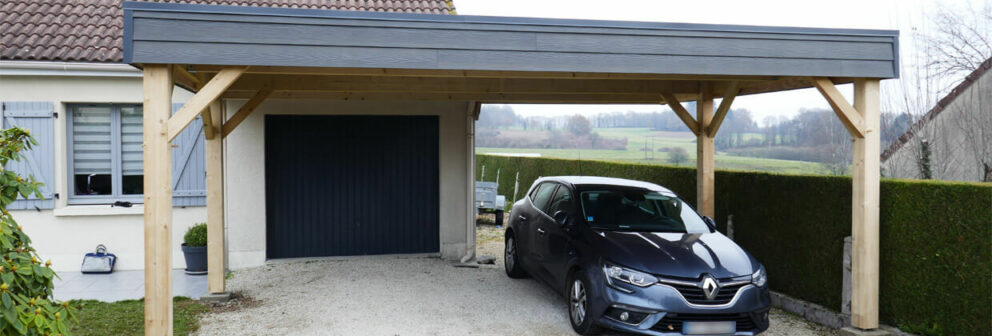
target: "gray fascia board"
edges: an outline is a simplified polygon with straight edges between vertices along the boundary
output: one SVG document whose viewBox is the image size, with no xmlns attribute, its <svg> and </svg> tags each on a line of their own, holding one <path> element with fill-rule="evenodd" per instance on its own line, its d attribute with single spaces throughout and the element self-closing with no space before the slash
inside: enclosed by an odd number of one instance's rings
<svg viewBox="0 0 992 336">
<path fill-rule="evenodd" d="M 367 49 L 362 52 L 399 52 L 394 62 L 360 62 L 354 67 L 462 70 L 554 71 L 637 73 L 657 73 L 657 68 L 651 70 L 617 67 L 597 69 L 590 60 L 609 58 L 613 56 L 634 55 L 655 57 L 663 64 L 667 58 L 699 56 L 711 59 L 712 64 L 697 63 L 699 68 L 682 68 L 665 74 L 720 74 L 785 76 L 808 75 L 843 77 L 898 78 L 898 30 L 873 30 L 640 22 L 504 17 L 468 16 L 254 7 L 124 2 L 125 20 L 124 55 L 126 63 L 228 64 L 255 65 L 286 65 L 287 60 L 261 57 L 257 59 L 225 59 L 225 55 L 193 50 L 206 42 L 224 44 L 226 49 L 246 53 L 279 49 L 286 52 L 288 58 L 308 59 L 304 53 L 320 47 L 341 50 Z M 424 61 L 427 54 L 454 54 L 458 51 L 489 52 L 493 55 L 514 51 L 504 49 L 466 48 L 456 43 L 425 46 L 411 45 L 409 40 L 385 41 L 378 45 L 347 41 L 347 36 L 340 41 L 309 41 L 305 37 L 282 43 L 244 39 L 235 43 L 221 39 L 212 41 L 182 40 L 182 35 L 173 40 L 160 34 L 152 39 L 135 38 L 135 18 L 149 19 L 227 23 L 261 26 L 272 25 L 314 25 L 374 31 L 378 29 L 407 29 L 427 34 L 427 30 L 463 31 L 466 36 L 480 32 L 515 34 L 522 39 L 535 38 L 534 47 L 518 50 L 522 56 L 528 53 L 564 53 L 578 56 L 575 67 L 559 66 L 542 70 L 539 64 L 521 64 L 519 68 L 460 62 L 445 62 L 438 57 L 436 66 Z M 892 52 L 879 54 L 877 47 L 860 54 L 848 49 L 845 57 L 816 52 L 811 56 L 782 56 L 771 54 L 776 48 L 768 48 L 769 57 L 792 61 L 805 61 L 813 71 L 802 73 L 803 68 L 776 70 L 767 68 L 751 73 L 734 67 L 734 62 L 753 63 L 763 55 L 732 54 L 720 55 L 721 48 L 713 48 L 694 54 L 660 52 L 649 55 L 632 52 L 595 50 L 554 50 L 538 42 L 541 34 L 582 34 L 602 39 L 607 42 L 633 37 L 677 37 L 703 40 L 715 38 L 770 41 L 802 41 L 808 43 L 807 50 L 831 50 L 830 45 L 838 43 L 862 43 L 888 46 Z M 347 66 L 316 62 L 301 62 L 292 66 Z M 167 48 L 182 47 L 184 42 L 186 47 L 183 52 L 160 52 Z M 414 59 L 402 60 L 403 55 L 417 55 Z M 140 41 L 141 51 L 135 51 L 135 41 Z M 446 67 L 445 64 L 465 67 Z"/>
</svg>

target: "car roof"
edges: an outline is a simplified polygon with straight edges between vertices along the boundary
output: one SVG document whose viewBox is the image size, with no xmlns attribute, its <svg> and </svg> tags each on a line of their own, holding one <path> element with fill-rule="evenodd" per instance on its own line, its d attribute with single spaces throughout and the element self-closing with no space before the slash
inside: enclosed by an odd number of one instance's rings
<svg viewBox="0 0 992 336">
<path fill-rule="evenodd" d="M 539 178 L 535 183 L 550 181 L 560 182 L 570 184 L 574 186 L 603 185 L 640 188 L 667 194 L 676 195 L 671 190 L 656 184 L 642 181 L 609 177 L 587 176 L 549 176 Z"/>
</svg>

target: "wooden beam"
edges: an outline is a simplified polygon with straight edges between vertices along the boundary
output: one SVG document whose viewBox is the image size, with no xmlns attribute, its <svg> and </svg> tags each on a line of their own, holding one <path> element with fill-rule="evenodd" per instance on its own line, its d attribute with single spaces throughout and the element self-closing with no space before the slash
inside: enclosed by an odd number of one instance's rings
<svg viewBox="0 0 992 336">
<path fill-rule="evenodd" d="M 715 171 L 714 162 L 714 138 L 704 131 L 710 127 L 713 117 L 713 99 L 710 88 L 705 84 L 700 87 L 700 98 L 697 102 L 697 121 L 700 132 L 697 133 L 697 154 L 696 158 L 697 164 L 697 211 L 704 216 L 715 217 L 714 191 L 714 175 Z"/>
<path fill-rule="evenodd" d="M 169 119 L 168 128 L 170 141 L 183 131 L 195 118 L 208 108 L 209 104 L 220 97 L 244 72 L 247 68 L 241 67 L 223 69 L 208 82 L 177 112 Z"/>
<path fill-rule="evenodd" d="M 474 101 L 488 103 L 575 104 L 581 103 L 600 104 L 658 104 L 660 99 L 657 93 L 649 94 L 539 94 L 517 93 L 513 94 L 495 93 L 421 93 L 399 92 L 364 92 L 360 93 L 340 92 L 299 92 L 275 91 L 267 98 L 272 99 L 316 99 L 358 101 Z M 230 99 L 248 99 L 257 94 L 257 90 L 230 90 L 221 98 Z M 681 99 L 690 99 L 694 100 L 697 94 L 676 94 Z"/>
<path fill-rule="evenodd" d="M 144 235 L 145 253 L 144 257 L 145 293 L 144 315 L 146 335 L 171 335 L 173 330 L 171 265 L 172 257 L 171 229 L 172 221 L 172 160 L 170 141 L 168 134 L 168 123 L 171 113 L 173 83 L 171 65 L 144 65 L 143 72 L 143 103 Z"/>
<path fill-rule="evenodd" d="M 879 243 L 880 159 L 880 104 L 879 79 L 863 79 L 855 81 L 854 90 L 854 109 L 865 122 L 865 135 L 861 137 L 854 136 L 852 170 L 852 276 L 851 321 L 853 326 L 862 329 L 878 329 L 879 271 Z"/>
<path fill-rule="evenodd" d="M 515 78 L 464 78 L 345 76 L 283 75 L 246 75 L 230 88 L 230 90 L 256 90 L 265 84 L 277 91 L 318 92 L 392 92 L 415 93 L 477 93 L 576 94 L 589 93 L 593 94 L 668 93 L 695 93 L 699 85 L 697 81 L 569 79 Z"/>
<path fill-rule="evenodd" d="M 710 138 L 714 138 L 718 132 L 719 128 L 729 111 L 732 104 L 740 89 L 739 82 L 735 81 L 730 84 L 729 88 L 725 91 L 721 102 L 711 123 L 707 128 L 707 132 Z"/>
<path fill-rule="evenodd" d="M 204 82 L 200 78 L 200 77 L 189 72 L 185 68 L 181 66 L 173 66 L 173 78 L 175 82 L 179 85 L 188 89 L 192 89 L 194 92 L 203 86 Z"/>
<path fill-rule="evenodd" d="M 681 104 L 681 103 L 675 95 L 668 93 L 662 93 L 662 97 L 669 106 L 677 115 L 690 130 L 693 134 L 700 134 L 700 127 L 696 120 L 693 117 Z"/>
<path fill-rule="evenodd" d="M 206 198 L 207 212 L 208 240 L 207 245 L 208 267 L 208 290 L 212 293 L 222 293 L 226 291 L 225 276 L 225 250 L 226 244 L 224 230 L 224 203 L 223 170 L 223 137 L 217 136 L 213 138 L 207 138 L 205 142 L 206 168 L 206 185 L 207 193 Z M 223 119 L 221 101 L 216 100 L 210 104 L 209 113 L 203 119 L 210 119 L 214 125 L 220 125 Z"/>
<path fill-rule="evenodd" d="M 437 70 L 415 69 L 361 68 L 325 68 L 274 66 L 252 66 L 247 73 L 256 74 L 302 75 L 351 76 L 425 77 L 478 78 L 546 78 L 569 79 L 634 79 L 667 80 L 746 81 L 763 81 L 778 80 L 778 76 L 707 75 L 661 74 L 609 73 L 567 72 L 537 71 L 501 71 L 479 70 Z M 205 72 L 217 72 L 226 67 L 215 65 L 194 65 L 195 69 L 198 73 Z"/>
<path fill-rule="evenodd" d="M 224 123 L 222 127 L 221 136 L 225 138 L 259 106 L 273 91 L 270 87 L 265 86 L 257 92 L 239 109 L 235 115 L 231 117 L 228 121 Z"/>
<path fill-rule="evenodd" d="M 836 114 L 852 136 L 857 138 L 861 138 L 865 136 L 864 118 L 847 101 L 835 86 L 835 84 L 828 78 L 818 77 L 808 79 L 826 99 Z"/>
</svg>

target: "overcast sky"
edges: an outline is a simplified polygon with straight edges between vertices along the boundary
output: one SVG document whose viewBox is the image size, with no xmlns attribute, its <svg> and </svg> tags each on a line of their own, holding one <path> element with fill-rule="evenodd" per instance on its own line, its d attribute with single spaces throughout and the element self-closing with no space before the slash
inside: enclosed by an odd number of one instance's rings
<svg viewBox="0 0 992 336">
<path fill-rule="evenodd" d="M 832 0 L 828 1 L 790 0 L 695 0 L 691 1 L 655 0 L 454 0 L 459 15 L 515 16 L 640 21 L 815 27 L 836 28 L 885 29 L 899 30 L 902 65 L 909 65 L 907 55 L 913 52 L 913 29 L 925 30 L 928 23 L 927 15 L 936 12 L 938 5 L 965 8 L 988 8 L 990 0 Z M 759 123 L 767 116 L 792 116 L 801 108 L 829 108 L 822 96 L 813 89 L 791 91 L 740 97 L 734 101 L 734 108 L 748 108 Z M 551 116 L 578 113 L 589 115 L 600 112 L 621 111 L 656 111 L 660 107 L 639 105 L 514 105 L 514 110 L 523 116 L 544 115 Z M 885 80 L 883 90 L 897 87 L 896 80 Z M 852 88 L 846 84 L 841 90 L 850 100 Z"/>
</svg>

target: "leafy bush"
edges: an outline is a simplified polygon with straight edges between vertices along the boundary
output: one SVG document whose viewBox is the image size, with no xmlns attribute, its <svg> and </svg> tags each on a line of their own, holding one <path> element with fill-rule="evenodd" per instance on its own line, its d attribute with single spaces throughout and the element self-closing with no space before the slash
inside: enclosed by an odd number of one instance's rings
<svg viewBox="0 0 992 336">
<path fill-rule="evenodd" d="M 970 335 L 987 334 L 992 307 L 992 243 L 992 185 L 986 184 L 882 179 L 880 202 L 880 319 L 885 323 L 925 335 Z M 851 234 L 851 181 L 849 177 L 789 175 L 718 170 L 715 175 L 716 220 L 721 230 L 725 230 L 727 220 L 732 214 L 736 241 L 765 264 L 773 290 L 839 311 L 841 307 L 843 238 Z M 503 157 L 479 155 L 476 166 L 501 171 L 499 193 L 512 198 L 514 175 L 520 171 L 518 198 L 522 198 L 533 181 L 540 176 L 569 175 L 592 175 L 620 177 L 653 182 L 669 188 L 691 204 L 695 203 L 696 169 L 665 166 L 537 158 Z"/>
<path fill-rule="evenodd" d="M 68 304 L 54 300 L 52 293 L 55 273 L 50 267 L 51 261 L 42 262 L 35 249 L 31 247 L 31 241 L 7 210 L 7 206 L 19 197 L 26 198 L 32 195 L 42 198 L 38 188 L 41 184 L 31 176 L 26 179 L 11 170 L 2 169 L 0 173 L 0 241 L 0 316 L 0 335 L 68 335 L 75 320 L 76 309 Z M 5 168 L 10 160 L 20 161 L 23 157 L 22 153 L 37 144 L 27 131 L 16 127 L 0 131 L 0 166 Z"/>
<path fill-rule="evenodd" d="M 201 247 L 207 245 L 207 227 L 206 223 L 198 223 L 191 227 L 187 230 L 184 236 L 184 242 L 186 246 L 195 247 Z"/>
</svg>

